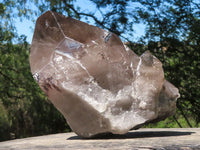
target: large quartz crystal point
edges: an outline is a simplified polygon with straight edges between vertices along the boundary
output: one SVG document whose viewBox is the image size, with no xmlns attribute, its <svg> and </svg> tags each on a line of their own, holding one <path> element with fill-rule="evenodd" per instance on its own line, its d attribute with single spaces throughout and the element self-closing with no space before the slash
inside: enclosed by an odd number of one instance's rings
<svg viewBox="0 0 200 150">
<path fill-rule="evenodd" d="M 59 111 L 63 114 L 71 128 L 75 132 L 80 136 L 85 137 L 91 137 L 98 134 L 110 132 L 116 134 L 123 134 L 127 132 L 131 129 L 135 129 L 143 124 L 164 119 L 170 115 L 174 114 L 176 106 L 176 100 L 179 96 L 178 89 L 164 79 L 164 74 L 161 62 L 148 51 L 139 57 L 132 51 L 122 43 L 120 39 L 114 34 L 94 26 L 89 25 L 80 21 L 49 11 L 40 16 L 37 21 L 32 42 L 31 49 L 30 60 L 31 70 L 35 79 L 51 101 Z"/>
</svg>

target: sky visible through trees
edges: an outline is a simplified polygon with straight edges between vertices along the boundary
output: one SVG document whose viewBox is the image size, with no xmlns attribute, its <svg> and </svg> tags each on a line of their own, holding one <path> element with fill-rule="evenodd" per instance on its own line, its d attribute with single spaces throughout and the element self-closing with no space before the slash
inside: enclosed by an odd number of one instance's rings
<svg viewBox="0 0 200 150">
<path fill-rule="evenodd" d="M 22 19 L 17 17 L 17 18 L 14 19 L 15 24 L 17 32 L 19 35 L 23 35 L 27 36 L 27 41 L 30 45 L 31 43 L 33 34 L 35 26 L 35 21 L 40 14 L 38 14 L 36 18 L 36 16 L 34 17 L 34 21 L 28 20 L 30 19 L 24 18 Z M 96 11 L 95 15 L 98 17 L 101 17 L 101 15 L 96 8 L 96 7 L 91 1 L 87 0 L 77 0 L 75 3 L 75 7 L 80 7 L 81 10 L 87 13 L 87 12 L 91 11 L 94 12 Z M 135 31 L 134 32 L 134 41 L 138 40 L 138 38 L 144 35 L 145 25 L 143 23 L 139 23 L 133 27 Z M 90 18 L 88 18 L 88 20 L 84 18 L 81 18 L 81 21 L 86 22 L 87 22 L 92 25 L 95 25 L 95 22 Z M 131 5 L 127 8 L 132 9 L 136 6 L 131 6 Z M 33 4 L 30 2 L 31 5 L 35 5 Z M 35 9 L 37 9 L 36 7 Z M 126 36 L 128 36 L 127 34 Z M 106 9 L 105 10 L 106 12 Z"/>
<path fill-rule="evenodd" d="M 2 140 L 47 134 L 61 132 L 70 131 L 70 129 L 61 115 L 52 105 L 33 79 L 31 72 L 30 73 L 29 58 L 30 46 L 37 17 L 46 11 L 51 10 L 80 20 L 110 31 L 118 35 L 124 41 L 129 41 L 125 43 L 139 56 L 147 50 L 148 50 L 160 60 L 163 64 L 166 79 L 178 87 L 181 95 L 177 102 L 177 111 L 175 115 L 168 119 L 157 124 L 151 125 L 148 127 L 200 127 L 200 46 L 200 0 L 104 0 L 41 0 L 0 0 L 0 141 Z"/>
</svg>

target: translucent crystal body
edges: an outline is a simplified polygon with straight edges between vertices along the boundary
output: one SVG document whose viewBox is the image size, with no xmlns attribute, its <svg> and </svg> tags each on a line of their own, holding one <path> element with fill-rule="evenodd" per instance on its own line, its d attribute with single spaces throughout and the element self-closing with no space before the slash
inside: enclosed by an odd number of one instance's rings
<svg viewBox="0 0 200 150">
<path fill-rule="evenodd" d="M 164 119 L 175 112 L 176 104 L 176 100 L 179 96 L 178 89 L 164 79 L 164 74 L 161 62 L 148 51 L 143 54 L 139 57 L 134 52 L 124 45 L 118 37 L 114 34 L 94 26 L 89 25 L 80 21 L 49 11 L 39 17 L 36 24 L 34 35 L 31 47 L 30 61 L 31 69 L 33 76 L 51 101 L 59 111 L 63 114 L 71 128 L 75 132 L 80 136 L 85 137 L 91 137 L 98 134 L 110 132 L 116 134 L 122 134 L 127 132 L 131 129 L 137 128 L 141 125 L 156 120 Z"/>
</svg>

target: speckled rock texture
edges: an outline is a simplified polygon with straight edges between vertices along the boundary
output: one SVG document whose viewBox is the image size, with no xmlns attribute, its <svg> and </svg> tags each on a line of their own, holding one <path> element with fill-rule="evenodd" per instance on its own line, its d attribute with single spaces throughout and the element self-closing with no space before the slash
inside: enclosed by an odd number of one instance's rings
<svg viewBox="0 0 200 150">
<path fill-rule="evenodd" d="M 170 129 L 164 128 L 162 129 L 141 129 L 134 131 L 129 132 L 123 135 L 106 135 L 100 138 L 92 139 L 82 139 L 73 133 L 65 133 L 43 136 L 35 137 L 22 139 L 12 140 L 13 141 L 0 142 L 0 150 L 59 150 L 200 150 L 200 128 L 188 128 Z"/>
</svg>

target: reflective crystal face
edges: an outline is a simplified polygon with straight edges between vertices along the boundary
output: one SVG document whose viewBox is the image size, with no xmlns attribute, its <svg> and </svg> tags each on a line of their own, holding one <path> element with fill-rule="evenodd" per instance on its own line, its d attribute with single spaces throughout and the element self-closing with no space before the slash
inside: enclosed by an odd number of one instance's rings
<svg viewBox="0 0 200 150">
<path fill-rule="evenodd" d="M 164 79 L 164 74 L 161 62 L 148 51 L 143 54 L 139 57 L 134 52 L 124 45 L 118 37 L 114 34 L 94 26 L 89 25 L 80 21 L 49 11 L 39 17 L 37 21 L 31 47 L 30 62 L 32 74 L 35 79 L 51 101 L 59 111 L 63 114 L 71 128 L 75 132 L 80 136 L 85 137 L 91 137 L 98 134 L 110 132 L 116 134 L 122 134 L 127 132 L 131 129 L 137 128 L 141 125 L 152 121 L 164 119 L 170 115 L 174 114 L 176 106 L 176 100 L 179 96 L 178 89 Z"/>
</svg>

